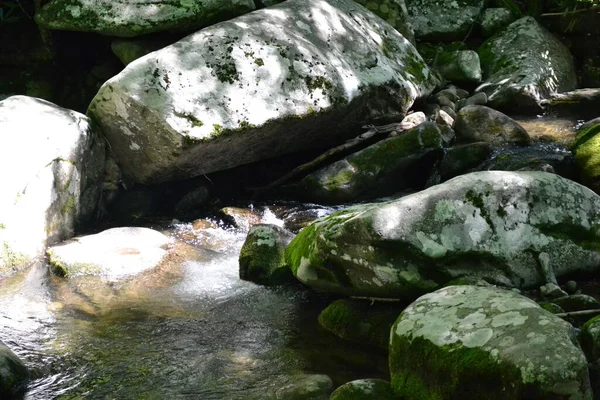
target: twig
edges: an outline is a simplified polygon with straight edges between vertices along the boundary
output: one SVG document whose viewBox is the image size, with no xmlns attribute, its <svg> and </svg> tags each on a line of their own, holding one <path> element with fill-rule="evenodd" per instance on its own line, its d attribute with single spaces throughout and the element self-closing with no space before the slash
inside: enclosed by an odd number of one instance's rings
<svg viewBox="0 0 600 400">
<path fill-rule="evenodd" d="M 583 9 L 573 10 L 560 12 L 548 13 L 544 13 L 540 15 L 541 17 L 556 16 L 563 16 L 581 13 L 584 12 L 591 11 L 600 10 L 600 6 L 591 6 L 593 7 Z"/>
<path fill-rule="evenodd" d="M 556 316 L 563 318 L 573 317 L 584 316 L 599 314 L 600 314 L 600 309 L 591 309 L 587 310 L 569 312 L 559 313 L 553 314 Z"/>
</svg>

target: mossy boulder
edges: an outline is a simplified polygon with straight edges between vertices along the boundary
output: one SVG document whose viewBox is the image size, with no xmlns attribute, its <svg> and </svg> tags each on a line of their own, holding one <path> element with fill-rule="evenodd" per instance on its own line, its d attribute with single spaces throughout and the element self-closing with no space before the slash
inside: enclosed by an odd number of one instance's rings
<svg viewBox="0 0 600 400">
<path fill-rule="evenodd" d="M 458 112 L 454 127 L 457 136 L 457 140 L 463 142 L 477 142 L 482 141 L 494 144 L 512 143 L 519 144 L 528 144 L 531 140 L 526 130 L 514 120 L 506 115 L 494 109 L 481 105 L 469 105 L 464 107 Z"/>
<path fill-rule="evenodd" d="M 466 174 L 419 192 L 386 202 L 353 206 L 317 221 L 300 232 L 286 249 L 286 261 L 300 281 L 318 290 L 349 296 L 390 297 L 412 300 L 455 279 L 469 277 L 508 287 L 524 288 L 537 287 L 569 273 L 597 271 L 600 266 L 600 197 L 586 187 L 553 174 L 542 172 L 519 172 L 488 171 Z"/>
<path fill-rule="evenodd" d="M 420 297 L 400 315 L 392 328 L 390 342 L 390 368 L 392 388 L 403 399 L 453 400 L 464 399 L 494 400 L 533 399 L 592 399 L 587 361 L 577 341 L 575 330 L 569 323 L 544 310 L 533 301 L 512 291 L 474 286 L 451 286 Z"/>
<path fill-rule="evenodd" d="M 333 392 L 329 400 L 401 400 L 393 393 L 390 382 L 378 379 L 359 379 L 342 385 Z"/>
<path fill-rule="evenodd" d="M 328 331 L 343 339 L 364 344 L 373 345 L 388 351 L 389 339 L 390 328 L 403 308 L 397 303 L 372 303 L 369 301 L 354 299 L 340 299 L 329 305 L 326 309 L 322 311 L 318 318 L 319 324 Z"/>
<path fill-rule="evenodd" d="M 285 248 L 294 237 L 292 233 L 275 225 L 267 224 L 256 224 L 251 227 L 240 252 L 239 261 L 239 271 L 240 279 L 250 281 L 267 286 L 284 284 L 296 281 L 288 266 L 285 262 L 284 252 Z"/>
<path fill-rule="evenodd" d="M 441 180 L 445 181 L 449 179 L 465 173 L 483 163 L 487 160 L 494 150 L 494 146 L 487 142 L 474 142 L 455 146 L 447 150 L 439 166 L 439 172 Z"/>
<path fill-rule="evenodd" d="M 572 150 L 576 160 L 581 177 L 584 183 L 589 186 L 598 193 L 600 193 L 600 117 L 587 122 L 578 129 L 576 138 Z"/>
<path fill-rule="evenodd" d="M 591 319 L 584 324 L 581 329 L 581 343 L 582 347 L 586 354 L 590 362 L 600 363 L 600 315 Z"/>
<path fill-rule="evenodd" d="M 0 343 L 0 395 L 3 398 L 10 398 L 25 389 L 25 384 L 29 377 L 29 372 L 17 355 L 1 342 Z"/>
<path fill-rule="evenodd" d="M 515 19 L 511 11 L 506 8 L 487 8 L 482 14 L 479 22 L 481 29 L 482 36 L 486 38 L 492 36 L 500 31 L 512 23 Z"/>
<path fill-rule="evenodd" d="M 482 73 L 478 54 L 472 50 L 457 50 L 455 51 L 442 51 L 437 54 L 433 66 L 445 80 L 458 84 L 475 84 L 480 82 L 482 78 Z"/>
<path fill-rule="evenodd" d="M 290 0 L 209 27 L 190 35 L 175 43 L 138 59 L 102 86 L 87 111 L 100 125 L 125 175 L 138 183 L 150 184 L 190 178 L 310 148 L 321 148 L 355 136 L 364 124 L 401 119 L 416 100 L 430 94 L 438 82 L 412 44 L 385 21 L 351 0 Z"/>
<path fill-rule="evenodd" d="M 423 41 L 443 41 L 464 40 L 472 26 L 475 24 L 485 7 L 485 1 L 481 0 L 464 0 L 450 1 L 428 0 L 406 0 L 408 12 L 417 39 Z"/>
<path fill-rule="evenodd" d="M 119 1 L 105 0 L 53 0 L 41 8 L 35 15 L 35 20 L 42 28 L 73 31 L 93 32 L 111 36 L 124 37 L 132 37 L 163 31 L 192 32 L 204 27 L 250 12 L 256 8 L 253 0 L 229 0 L 216 2 L 207 0 L 193 1 L 141 0 L 123 0 Z"/>
<path fill-rule="evenodd" d="M 96 216 L 98 202 L 100 198 L 105 164 L 105 144 L 90 119 L 80 113 L 59 107 L 44 100 L 23 96 L 12 96 L 0 102 L 0 167 L 2 174 L 0 196 L 0 278 L 25 267 L 36 258 L 42 256 L 46 247 L 72 237 L 75 231 Z"/>
<path fill-rule="evenodd" d="M 426 122 L 416 127 L 391 138 L 383 140 L 310 174 L 304 178 L 294 187 L 294 191 L 305 200 L 321 203 L 336 204 L 391 194 L 410 187 L 422 186 L 436 161 L 442 158 L 444 148 L 453 136 L 453 132 L 432 122 Z"/>
<path fill-rule="evenodd" d="M 477 89 L 487 94 L 490 106 L 494 108 L 522 113 L 539 113 L 542 109 L 540 102 L 555 93 L 573 90 L 577 85 L 576 71 L 572 55 L 567 47 L 531 17 L 524 17 L 514 22 L 498 34 L 487 40 L 478 50 L 485 81 Z"/>
<path fill-rule="evenodd" d="M 575 294 L 573 295 L 565 296 L 554 299 L 552 301 L 567 312 L 580 311 L 594 309 L 600 310 L 600 302 L 593 297 L 589 295 L 583 294 Z"/>
<path fill-rule="evenodd" d="M 52 271 L 58 276 L 73 277 L 84 275 L 98 275 L 109 280 L 117 280 L 154 268 L 164 261 L 169 252 L 170 239 L 160 232 L 147 228 L 121 227 L 123 228 L 112 228 L 96 234 L 79 237 L 48 249 L 47 253 Z"/>
</svg>

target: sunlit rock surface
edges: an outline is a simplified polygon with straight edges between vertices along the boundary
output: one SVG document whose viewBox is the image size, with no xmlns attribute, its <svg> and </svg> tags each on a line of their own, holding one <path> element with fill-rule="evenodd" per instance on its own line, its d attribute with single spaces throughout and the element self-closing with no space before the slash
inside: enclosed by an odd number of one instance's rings
<svg viewBox="0 0 600 400">
<path fill-rule="evenodd" d="M 486 93 L 491 107 L 521 112 L 541 112 L 540 102 L 558 92 L 570 91 L 576 88 L 577 80 L 573 58 L 567 47 L 531 17 L 524 17 L 511 24 L 507 28 L 484 43 L 478 51 L 484 76 L 484 81 L 477 90 Z"/>
<path fill-rule="evenodd" d="M 193 0 L 174 1 L 162 0 L 54 0 L 47 3 L 35 16 L 36 21 L 42 28 L 75 31 L 94 32 L 112 36 L 125 37 L 132 37 L 160 31 L 192 31 L 255 10 L 255 3 L 251 0 Z"/>
<path fill-rule="evenodd" d="M 105 145 L 93 128 L 89 119 L 82 114 L 62 108 L 43 100 L 24 96 L 13 96 L 0 102 L 0 168 L 3 172 L 0 178 L 0 278 L 14 270 L 22 268 L 36 257 L 42 255 L 44 247 L 72 237 L 76 226 L 93 217 L 99 200 L 104 171 L 105 155 Z"/>
<path fill-rule="evenodd" d="M 533 301 L 512 291 L 493 288 L 470 286 L 451 286 L 419 298 L 402 313 L 392 328 L 390 339 L 390 368 L 392 387 L 396 394 L 407 400 L 428 399 L 450 400 L 470 398 L 483 400 L 522 399 L 591 400 L 592 396 L 586 358 L 578 344 L 575 329 L 567 322 L 543 309 Z"/>
<path fill-rule="evenodd" d="M 138 182 L 152 183 L 196 176 L 316 146 L 321 147 L 356 133 L 366 123 L 401 118 L 417 98 L 428 95 L 437 83 L 414 47 L 388 24 L 351 0 L 292 0 L 209 27 L 189 36 L 174 44 L 132 62 L 122 73 L 105 83 L 90 105 L 88 112 L 101 126 L 125 173 Z"/>
<path fill-rule="evenodd" d="M 3 398 L 12 398 L 11 395 L 16 395 L 16 393 L 23 389 L 29 374 L 25 366 L 15 353 L 8 348 L 4 343 L 0 342 L 0 395 Z"/>
<path fill-rule="evenodd" d="M 487 171 L 466 174 L 420 192 L 387 202 L 354 206 L 317 221 L 300 232 L 286 249 L 286 260 L 299 280 L 318 290 L 348 295 L 413 299 L 454 279 L 483 280 L 503 286 L 525 288 L 555 281 L 556 277 L 579 271 L 596 271 L 600 266 L 599 237 L 600 197 L 586 187 L 553 174 L 542 172 L 519 172 Z"/>
</svg>

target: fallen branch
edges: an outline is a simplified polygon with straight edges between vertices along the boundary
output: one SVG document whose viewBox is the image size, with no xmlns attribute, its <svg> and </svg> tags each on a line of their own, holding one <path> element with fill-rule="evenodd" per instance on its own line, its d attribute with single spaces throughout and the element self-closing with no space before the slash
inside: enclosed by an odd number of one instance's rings
<svg viewBox="0 0 600 400">
<path fill-rule="evenodd" d="M 558 16 L 564 16 L 576 14 L 584 12 L 600 10 L 600 6 L 591 6 L 593 7 L 582 9 L 572 10 L 562 11 L 564 12 L 543 13 L 540 15 L 541 17 Z"/>
<path fill-rule="evenodd" d="M 588 310 L 576 311 L 571 312 L 557 313 L 553 315 L 557 316 L 561 318 L 576 317 L 584 316 L 595 315 L 597 314 L 600 315 L 600 309 L 592 309 Z"/>
<path fill-rule="evenodd" d="M 379 126 L 364 126 L 368 131 L 336 147 L 330 149 L 316 158 L 309 162 L 301 165 L 264 187 L 250 189 L 254 191 L 254 196 L 282 185 L 299 178 L 305 176 L 327 164 L 337 161 L 342 158 L 387 137 L 390 133 L 394 132 L 398 133 L 410 129 L 404 124 L 400 122 Z"/>
</svg>

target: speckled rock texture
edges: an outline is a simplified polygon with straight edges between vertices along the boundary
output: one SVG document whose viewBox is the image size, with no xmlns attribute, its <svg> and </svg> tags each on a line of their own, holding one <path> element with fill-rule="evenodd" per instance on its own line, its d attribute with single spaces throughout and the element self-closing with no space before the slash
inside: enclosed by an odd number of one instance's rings
<svg viewBox="0 0 600 400">
<path fill-rule="evenodd" d="M 487 171 L 466 174 L 420 192 L 387 202 L 354 206 L 317 221 L 300 232 L 286 249 L 286 260 L 299 280 L 317 290 L 347 295 L 414 299 L 420 295 L 437 289 L 449 281 L 459 278 L 482 279 L 490 283 L 511 287 L 524 288 L 538 286 L 547 282 L 556 283 L 556 277 L 580 271 L 596 271 L 600 266 L 599 237 L 600 197 L 588 188 L 553 174 L 542 172 L 519 172 Z"/>
<path fill-rule="evenodd" d="M 296 281 L 288 266 L 286 265 L 284 254 L 285 248 L 293 238 L 294 234 L 280 227 L 270 224 L 256 224 L 251 227 L 239 255 L 239 274 L 241 279 L 264 285 L 276 285 L 285 284 Z"/>
<path fill-rule="evenodd" d="M 531 17 L 524 17 L 512 23 L 504 30 L 486 41 L 478 50 L 484 76 L 484 80 L 477 90 L 486 93 L 491 108 L 514 111 L 521 113 L 537 113 L 542 110 L 540 102 L 558 92 L 565 92 L 575 89 L 577 84 L 575 65 L 569 49 Z"/>
<path fill-rule="evenodd" d="M 505 8 L 488 8 L 481 14 L 480 24 L 481 30 L 483 37 L 488 37 L 492 36 L 500 31 L 512 23 L 515 19 L 511 11 Z"/>
<path fill-rule="evenodd" d="M 408 12 L 414 30 L 415 36 L 418 40 L 427 41 L 445 41 L 464 40 L 469 31 L 476 22 L 485 7 L 485 0 L 454 0 L 450 1 L 442 0 L 406 0 Z"/>
<path fill-rule="evenodd" d="M 450 82 L 457 84 L 476 84 L 481 82 L 482 74 L 479 57 L 475 51 L 469 50 L 459 50 L 447 52 L 443 51 L 438 53 L 435 59 L 433 67 L 440 73 L 443 78 Z"/>
<path fill-rule="evenodd" d="M 344 384 L 337 388 L 331 395 L 330 400 L 401 400 L 393 393 L 390 382 L 378 379 L 359 379 Z"/>
<path fill-rule="evenodd" d="M 351 0 L 291 0 L 207 28 L 133 62 L 121 73 L 103 85 L 89 107 L 88 114 L 98 121 L 122 167 L 124 173 L 137 182 L 148 184 L 197 176 L 312 147 L 321 147 L 357 134 L 363 124 L 402 118 L 416 99 L 430 94 L 437 82 L 414 47 L 386 22 Z"/>
<path fill-rule="evenodd" d="M 73 31 L 93 32 L 111 36 L 124 37 L 133 37 L 155 32 L 170 31 L 179 31 L 190 32 L 249 12 L 255 9 L 255 3 L 251 0 L 183 0 L 179 1 L 157 0 L 54 0 L 47 3 L 35 16 L 35 20 L 42 28 Z"/>
<path fill-rule="evenodd" d="M 407 39 L 412 43 L 415 44 L 414 32 L 411 24 L 406 5 L 405 0 L 354 0 L 386 21 Z"/>
<path fill-rule="evenodd" d="M 0 168 L 3 172 L 0 178 L 1 187 L 0 194 L 0 278 L 24 267 L 42 254 L 47 246 L 72 237 L 76 228 L 94 216 L 100 197 L 105 165 L 105 145 L 86 116 L 40 99 L 23 96 L 12 96 L 0 102 Z"/>
<path fill-rule="evenodd" d="M 443 149 L 453 137 L 453 132 L 432 122 L 426 122 L 396 136 L 378 142 L 343 159 L 327 166 L 308 175 L 300 181 L 296 188 L 297 194 L 308 201 L 329 204 L 338 204 L 355 200 L 393 194 L 406 188 L 422 186 L 426 180 L 433 164 L 443 156 Z"/>
<path fill-rule="evenodd" d="M 458 112 L 454 127 L 458 141 L 467 142 L 477 142 L 481 141 L 496 144 L 512 143 L 523 145 L 529 144 L 531 140 L 529 135 L 525 129 L 513 119 L 498 111 L 488 107 L 480 105 L 469 105 L 464 107 Z"/>
<path fill-rule="evenodd" d="M 123 227 L 121 228 L 112 228 L 96 234 L 76 238 L 68 242 L 49 248 L 47 252 L 52 272 L 60 276 L 73 277 L 85 275 L 98 275 L 108 281 L 115 281 L 154 268 L 164 261 L 169 252 L 171 240 L 163 234 L 148 228 L 134 227 Z"/>
<path fill-rule="evenodd" d="M 391 330 L 390 343 L 390 368 L 392 387 L 396 394 L 407 400 L 450 400 L 467 399 L 490 400 L 539 399 L 592 400 L 587 361 L 577 341 L 575 330 L 569 323 L 544 310 L 533 301 L 512 291 L 494 288 L 471 286 L 451 286 L 420 297 L 401 314 Z"/>
<path fill-rule="evenodd" d="M 10 350 L 7 346 L 0 342 L 0 395 L 3 398 L 13 398 L 18 398 L 17 393 L 24 389 L 24 386 L 29 377 L 28 371 L 23 363 L 14 352 Z"/>
</svg>

